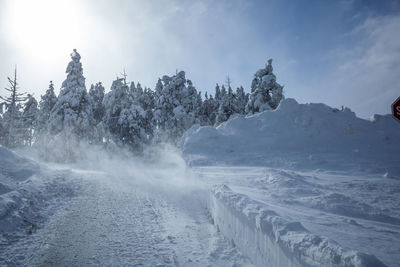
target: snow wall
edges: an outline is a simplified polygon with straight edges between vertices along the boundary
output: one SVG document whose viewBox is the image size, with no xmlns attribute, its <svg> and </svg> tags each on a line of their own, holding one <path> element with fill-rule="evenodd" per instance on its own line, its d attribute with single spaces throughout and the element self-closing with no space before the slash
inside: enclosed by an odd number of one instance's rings
<svg viewBox="0 0 400 267">
<path fill-rule="evenodd" d="M 374 256 L 356 251 L 346 250 L 341 247 L 336 242 L 310 233 L 302 226 L 300 222 L 287 222 L 275 212 L 263 208 L 263 204 L 249 198 L 242 194 L 234 193 L 226 184 L 213 187 L 208 205 L 215 224 L 221 233 L 232 241 L 239 249 L 244 254 L 251 259 L 254 264 L 258 266 L 272 266 L 276 267 L 283 266 L 287 267 L 298 266 L 358 266 L 356 267 L 368 266 L 375 267 L 386 266 Z"/>
</svg>

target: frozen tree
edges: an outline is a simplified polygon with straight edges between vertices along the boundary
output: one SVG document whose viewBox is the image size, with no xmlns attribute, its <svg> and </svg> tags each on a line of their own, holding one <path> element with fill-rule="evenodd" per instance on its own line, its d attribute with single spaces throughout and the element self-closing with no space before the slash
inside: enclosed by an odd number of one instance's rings
<svg viewBox="0 0 400 267">
<path fill-rule="evenodd" d="M 153 111 L 155 106 L 154 99 L 154 93 L 151 89 L 147 88 L 145 88 L 142 99 L 140 103 L 141 107 L 145 112 L 145 120 L 144 125 L 145 131 L 148 136 L 149 141 L 153 139 L 155 126 L 153 122 L 154 122 L 154 115 Z"/>
<path fill-rule="evenodd" d="M 223 100 L 227 93 L 226 89 L 224 85 L 222 85 L 220 93 L 220 96 L 219 101 L 223 101 Z"/>
<path fill-rule="evenodd" d="M 49 123 L 51 134 L 57 134 L 64 131 L 68 135 L 73 134 L 80 139 L 85 138 L 89 139 L 91 136 L 91 128 L 93 125 L 93 117 L 88 95 L 85 86 L 85 80 L 83 73 L 82 65 L 80 61 L 81 57 L 75 48 L 71 54 L 72 61 L 68 64 L 66 71 L 67 75 L 66 80 L 62 83 L 62 87 L 58 99 L 51 112 Z"/>
<path fill-rule="evenodd" d="M 133 99 L 131 108 L 131 112 L 136 119 L 137 125 L 131 125 L 137 128 L 135 131 L 136 134 L 140 139 L 142 143 L 148 143 L 153 137 L 153 117 L 154 99 L 154 95 L 152 91 L 148 88 L 143 89 L 140 83 L 135 86 L 132 81 L 130 91 Z"/>
<path fill-rule="evenodd" d="M 131 148 L 136 150 L 141 149 L 142 145 L 148 141 L 147 136 L 145 128 L 145 113 L 143 109 L 137 103 L 132 103 L 128 108 L 122 109 L 118 119 L 118 127 L 119 133 L 118 131 L 119 142 L 122 142 L 123 145 L 127 145 Z"/>
<path fill-rule="evenodd" d="M 200 122 L 201 125 L 214 125 L 215 123 L 216 117 L 216 113 L 214 109 L 214 106 L 215 102 L 211 94 L 209 97 L 206 91 L 205 95 L 205 98 L 203 102 L 201 107 Z"/>
<path fill-rule="evenodd" d="M 214 99 L 213 104 L 213 111 L 211 116 L 210 119 L 213 123 L 213 126 L 216 122 L 217 124 L 217 116 L 219 112 L 219 108 L 222 101 L 222 96 L 220 87 L 217 82 L 215 89 Z"/>
<path fill-rule="evenodd" d="M 109 134 L 107 142 L 112 141 L 118 144 L 121 134 L 122 130 L 120 129 L 119 118 L 122 110 L 129 108 L 131 100 L 129 96 L 129 87 L 125 85 L 122 78 L 118 78 L 112 83 L 111 90 L 104 97 L 103 104 L 105 109 L 105 113 L 104 120 L 105 127 Z"/>
<path fill-rule="evenodd" d="M 88 96 L 89 102 L 93 118 L 93 143 L 102 144 L 104 135 L 105 135 L 104 130 L 103 118 L 105 113 L 105 109 L 103 103 L 104 96 L 105 90 L 101 82 L 99 82 L 94 85 L 92 83 Z"/>
<path fill-rule="evenodd" d="M 53 150 L 59 152 L 51 157 L 58 161 L 74 161 L 82 154 L 75 149 L 80 146 L 81 141 L 86 141 L 83 143 L 92 143 L 94 134 L 94 123 L 92 111 L 87 91 L 85 85 L 85 79 L 83 75 L 82 65 L 80 61 L 81 57 L 75 48 L 70 55 L 72 60 L 68 65 L 66 70 L 67 76 L 63 83 L 56 103 L 51 111 L 48 124 L 49 136 L 50 140 L 44 140 L 42 144 L 45 149 L 49 146 L 58 147 Z M 48 156 L 46 153 L 44 156 Z"/>
<path fill-rule="evenodd" d="M 21 120 L 22 125 L 21 130 L 23 131 L 25 144 L 31 146 L 33 141 L 34 130 L 37 116 L 38 114 L 38 104 L 36 100 L 32 95 L 28 94 L 27 99 L 27 101 L 24 105 L 22 116 L 22 122 Z"/>
<path fill-rule="evenodd" d="M 182 71 L 171 77 L 167 76 L 163 76 L 162 80 L 157 83 L 155 91 L 155 108 L 154 117 L 157 133 L 157 139 L 163 141 L 175 141 L 182 135 L 184 131 L 191 127 L 197 121 L 196 114 L 197 111 L 195 106 L 198 101 L 198 95 L 197 91 L 190 80 L 186 80 L 185 76 L 185 72 Z"/>
<path fill-rule="evenodd" d="M 49 87 L 45 94 L 41 96 L 41 99 L 39 105 L 39 109 L 36 120 L 35 127 L 35 132 L 36 138 L 40 138 L 40 135 L 45 134 L 46 134 L 47 130 L 47 124 L 50 117 L 51 110 L 52 110 L 57 101 L 57 98 L 54 91 L 54 86 L 52 81 L 50 81 Z"/>
<path fill-rule="evenodd" d="M 251 93 L 248 102 L 246 106 L 246 114 L 253 114 L 257 112 L 261 112 L 266 110 L 275 109 L 283 98 L 283 87 L 276 82 L 276 77 L 273 73 L 272 63 L 272 59 L 269 59 L 266 67 L 257 71 L 254 76 L 251 87 Z"/>
<path fill-rule="evenodd" d="M 235 105 L 234 103 L 235 109 L 235 113 L 241 114 L 245 114 L 245 111 L 246 105 L 248 101 L 248 93 L 247 95 L 244 91 L 244 88 L 241 86 L 237 88 L 234 99 Z"/>
<path fill-rule="evenodd" d="M 91 85 L 91 87 L 89 91 L 89 95 L 88 95 L 91 108 L 92 109 L 93 117 L 95 125 L 96 125 L 102 121 L 104 114 L 104 109 L 103 102 L 105 91 L 105 90 L 101 82 L 97 83 L 95 84 L 97 85 Z"/>
<path fill-rule="evenodd" d="M 214 98 L 215 96 L 215 101 L 220 101 L 221 99 L 221 92 L 220 88 L 218 84 L 216 84 Z"/>
<path fill-rule="evenodd" d="M 149 139 L 149 135 L 146 130 L 146 113 L 137 100 L 139 99 L 141 94 L 135 91 L 139 88 L 135 86 L 128 87 L 124 79 L 117 78 L 112 84 L 110 92 L 105 95 L 103 103 L 105 108 L 105 112 L 104 123 L 109 134 L 107 142 L 113 141 L 112 142 L 120 146 L 126 146 L 131 149 L 140 149 L 144 143 L 147 143 Z M 134 94 L 137 98 L 135 99 Z"/>
<path fill-rule="evenodd" d="M 4 89 L 9 92 L 9 96 L 5 97 L 0 96 L 0 99 L 4 101 L 3 104 L 6 108 L 6 110 L 2 117 L 3 125 L 4 132 L 3 145 L 7 147 L 12 147 L 16 146 L 21 145 L 21 125 L 20 121 L 21 117 L 20 107 L 21 109 L 20 103 L 26 100 L 25 93 L 19 93 L 18 88 L 19 90 L 17 79 L 17 68 L 15 68 L 14 75 L 12 79 L 8 77 L 9 86 Z"/>
<path fill-rule="evenodd" d="M 217 115 L 216 119 L 216 123 L 219 124 L 223 122 L 228 120 L 231 115 L 235 113 L 235 105 L 234 107 L 235 102 L 233 93 L 231 87 L 228 87 L 228 91 L 227 92 L 224 86 L 222 86 L 221 93 L 221 98 Z"/>
</svg>

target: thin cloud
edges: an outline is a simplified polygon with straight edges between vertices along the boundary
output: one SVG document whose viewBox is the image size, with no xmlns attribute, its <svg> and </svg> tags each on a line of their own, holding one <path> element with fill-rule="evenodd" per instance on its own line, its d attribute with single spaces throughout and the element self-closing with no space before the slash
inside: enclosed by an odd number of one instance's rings
<svg viewBox="0 0 400 267">
<path fill-rule="evenodd" d="M 337 87 L 333 90 L 345 91 L 353 99 L 351 104 L 360 116 L 367 117 L 371 115 L 371 110 L 380 113 L 390 113 L 390 103 L 398 96 L 400 89 L 400 79 L 398 74 L 400 73 L 400 37 L 397 30 L 400 29 L 400 16 L 383 16 L 367 19 L 351 33 L 361 38 L 354 44 L 355 48 L 335 52 L 344 61 L 339 64 L 335 78 L 336 82 L 333 87 Z"/>
</svg>

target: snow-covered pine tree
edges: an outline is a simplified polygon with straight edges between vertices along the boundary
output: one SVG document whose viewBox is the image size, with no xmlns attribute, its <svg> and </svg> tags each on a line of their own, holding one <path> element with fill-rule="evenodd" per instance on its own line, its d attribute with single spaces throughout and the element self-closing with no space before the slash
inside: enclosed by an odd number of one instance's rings
<svg viewBox="0 0 400 267">
<path fill-rule="evenodd" d="M 124 79 L 117 78 L 112 84 L 110 92 L 106 94 L 103 101 L 105 109 L 105 122 L 106 130 L 110 133 L 107 137 L 107 142 L 113 141 L 112 142 L 120 146 L 126 146 L 127 148 L 137 150 L 141 148 L 143 144 L 148 142 L 149 136 L 146 131 L 146 114 L 144 110 L 133 96 L 131 90 L 133 86 L 128 87 Z"/>
<path fill-rule="evenodd" d="M 23 131 L 23 136 L 25 145 L 31 146 L 33 142 L 35 123 L 36 125 L 36 120 L 38 113 L 38 104 L 36 100 L 32 95 L 28 94 L 27 97 L 27 101 L 24 105 L 22 116 L 22 124 L 21 131 Z"/>
<path fill-rule="evenodd" d="M 93 126 L 93 139 L 92 143 L 101 144 L 103 143 L 103 139 L 105 134 L 104 129 L 103 118 L 105 113 L 105 109 L 103 103 L 104 96 L 105 90 L 101 82 L 99 82 L 94 85 L 92 84 L 88 94 L 89 103 L 92 111 L 93 121 L 94 125 Z"/>
<path fill-rule="evenodd" d="M 62 84 L 62 87 L 56 103 L 51 112 L 49 123 L 51 134 L 57 134 L 64 131 L 68 135 L 73 134 L 80 139 L 90 139 L 91 135 L 91 127 L 94 125 L 92 112 L 85 84 L 85 80 L 83 73 L 82 65 L 80 61 L 81 57 L 75 48 L 71 54 L 72 61 L 68 64 L 66 71 L 67 77 Z"/>
<path fill-rule="evenodd" d="M 221 91 L 219 86 L 217 82 L 215 89 L 215 92 L 214 97 L 215 101 L 217 101 L 221 100 Z"/>
<path fill-rule="evenodd" d="M 214 111 L 214 100 L 211 93 L 209 97 L 207 91 L 205 94 L 205 98 L 202 104 L 201 109 L 200 121 L 200 125 L 214 125 L 215 123 L 215 119 L 216 115 Z"/>
<path fill-rule="evenodd" d="M 247 95 L 244 91 L 244 88 L 241 86 L 237 88 L 236 91 L 234 98 L 235 104 L 234 103 L 235 109 L 235 113 L 242 114 L 242 115 L 246 113 L 245 112 L 246 105 L 248 101 L 248 93 Z"/>
<path fill-rule="evenodd" d="M 140 103 L 142 108 L 145 112 L 145 121 L 144 125 L 145 131 L 148 136 L 148 141 L 152 140 L 154 136 L 154 130 L 155 126 L 153 122 L 154 122 L 154 114 L 153 112 L 155 104 L 154 101 L 154 92 L 149 88 L 145 88 L 143 95 L 143 97 L 141 103 Z"/>
<path fill-rule="evenodd" d="M 216 119 L 218 115 L 220 105 L 222 101 L 221 89 L 220 88 L 217 82 L 215 89 L 214 99 L 213 104 L 213 110 L 211 118 L 210 116 L 210 121 L 214 122 L 213 125 L 217 123 L 217 119 Z"/>
<path fill-rule="evenodd" d="M 158 82 L 156 86 L 155 95 L 156 93 L 154 118 L 155 118 L 157 134 L 157 141 L 175 141 L 182 135 L 184 131 L 191 127 L 196 121 L 196 113 L 195 106 L 198 100 L 198 96 L 197 91 L 190 80 L 186 80 L 184 70 L 171 77 L 167 76 L 163 76 L 162 83 Z"/>
<path fill-rule="evenodd" d="M 221 91 L 221 100 L 218 111 L 216 119 L 216 123 L 219 124 L 223 122 L 228 120 L 230 116 L 236 112 L 235 105 L 234 107 L 235 102 L 233 92 L 231 88 L 232 87 L 228 87 L 228 91 L 227 92 L 223 84 Z"/>
<path fill-rule="evenodd" d="M 227 91 L 224 85 L 222 85 L 220 93 L 220 97 L 219 100 L 222 101 L 226 95 L 227 93 Z"/>
<path fill-rule="evenodd" d="M 13 147 L 23 145 L 22 133 L 21 129 L 22 125 L 21 121 L 21 102 L 25 101 L 26 99 L 25 93 L 19 93 L 19 89 L 17 79 L 17 69 L 15 66 L 14 76 L 13 78 L 7 77 L 10 86 L 4 89 L 9 92 L 10 96 L 4 97 L 0 96 L 0 99 L 4 101 L 1 105 L 6 107 L 6 111 L 4 113 L 2 117 L 4 133 L 3 141 L 2 145 L 6 147 Z"/>
<path fill-rule="evenodd" d="M 70 160 L 74 161 L 80 154 L 75 148 L 79 146 L 82 140 L 88 143 L 93 142 L 94 128 L 94 123 L 92 111 L 90 104 L 88 94 L 85 85 L 85 79 L 83 75 L 82 65 L 80 61 L 81 57 L 75 48 L 70 55 L 72 60 L 68 65 L 66 70 L 67 76 L 66 80 L 62 83 L 62 87 L 56 103 L 51 111 L 48 125 L 50 134 L 54 136 L 53 141 L 55 142 L 52 146 L 58 146 L 60 157 L 56 159 L 60 161 Z"/>
<path fill-rule="evenodd" d="M 195 98 L 194 109 L 194 119 L 195 117 L 194 123 L 204 125 L 202 116 L 204 115 L 202 114 L 203 108 L 203 102 L 201 94 L 201 91 L 199 91 L 196 96 Z"/>
<path fill-rule="evenodd" d="M 122 110 L 129 108 L 131 100 L 129 96 L 129 88 L 123 83 L 123 79 L 119 78 L 113 81 L 110 92 L 107 93 L 104 97 L 103 103 L 105 110 L 104 123 L 108 134 L 106 142 L 113 141 L 118 144 L 122 144 L 119 140 L 121 135 L 121 131 L 119 122 L 119 118 Z"/>
<path fill-rule="evenodd" d="M 258 70 L 255 74 L 252 82 L 251 91 L 248 102 L 246 106 L 246 114 L 253 114 L 257 112 L 260 112 L 271 109 L 276 109 L 282 99 L 284 98 L 283 93 L 283 87 L 276 82 L 276 76 L 273 74 L 272 59 L 269 59 L 267 64 L 265 68 Z"/>
<path fill-rule="evenodd" d="M 154 95 L 153 91 L 148 88 L 143 89 L 139 82 L 135 85 L 133 81 L 130 86 L 130 96 L 132 100 L 132 103 L 141 108 L 134 111 L 140 113 L 140 126 L 144 129 L 145 135 L 144 139 L 142 141 L 143 143 L 147 143 L 151 141 L 153 137 L 154 127 L 153 119 L 154 99 Z M 144 113 L 141 112 L 142 109 Z"/>
<path fill-rule="evenodd" d="M 54 91 L 54 86 L 52 81 L 50 81 L 49 88 L 47 89 L 45 94 L 41 96 L 41 99 L 39 105 L 39 109 L 36 120 L 35 127 L 35 133 L 36 139 L 40 139 L 41 135 L 46 135 L 47 133 L 47 125 L 50 115 L 51 111 L 56 103 L 57 102 L 57 98 Z"/>
<path fill-rule="evenodd" d="M 94 85 L 92 83 L 88 96 L 92 112 L 95 125 L 96 125 L 102 121 L 104 114 L 104 109 L 103 102 L 105 91 L 105 90 L 101 82 L 99 82 Z"/>
</svg>

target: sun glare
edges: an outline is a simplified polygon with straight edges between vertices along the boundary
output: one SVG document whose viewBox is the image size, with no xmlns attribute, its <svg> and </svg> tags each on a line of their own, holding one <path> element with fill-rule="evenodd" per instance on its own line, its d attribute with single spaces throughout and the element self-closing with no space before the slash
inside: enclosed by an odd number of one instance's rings
<svg viewBox="0 0 400 267">
<path fill-rule="evenodd" d="M 64 54 L 81 43 L 84 36 L 84 28 L 80 23 L 83 19 L 81 6 L 78 1 L 66 1 L 62 0 L 58 1 L 50 0 L 14 0 L 8 2 L 7 21 L 9 25 L 8 29 L 9 39 L 20 51 L 34 58 L 40 57 L 44 60 L 51 61 L 52 57 L 56 57 L 57 53 Z"/>
</svg>

